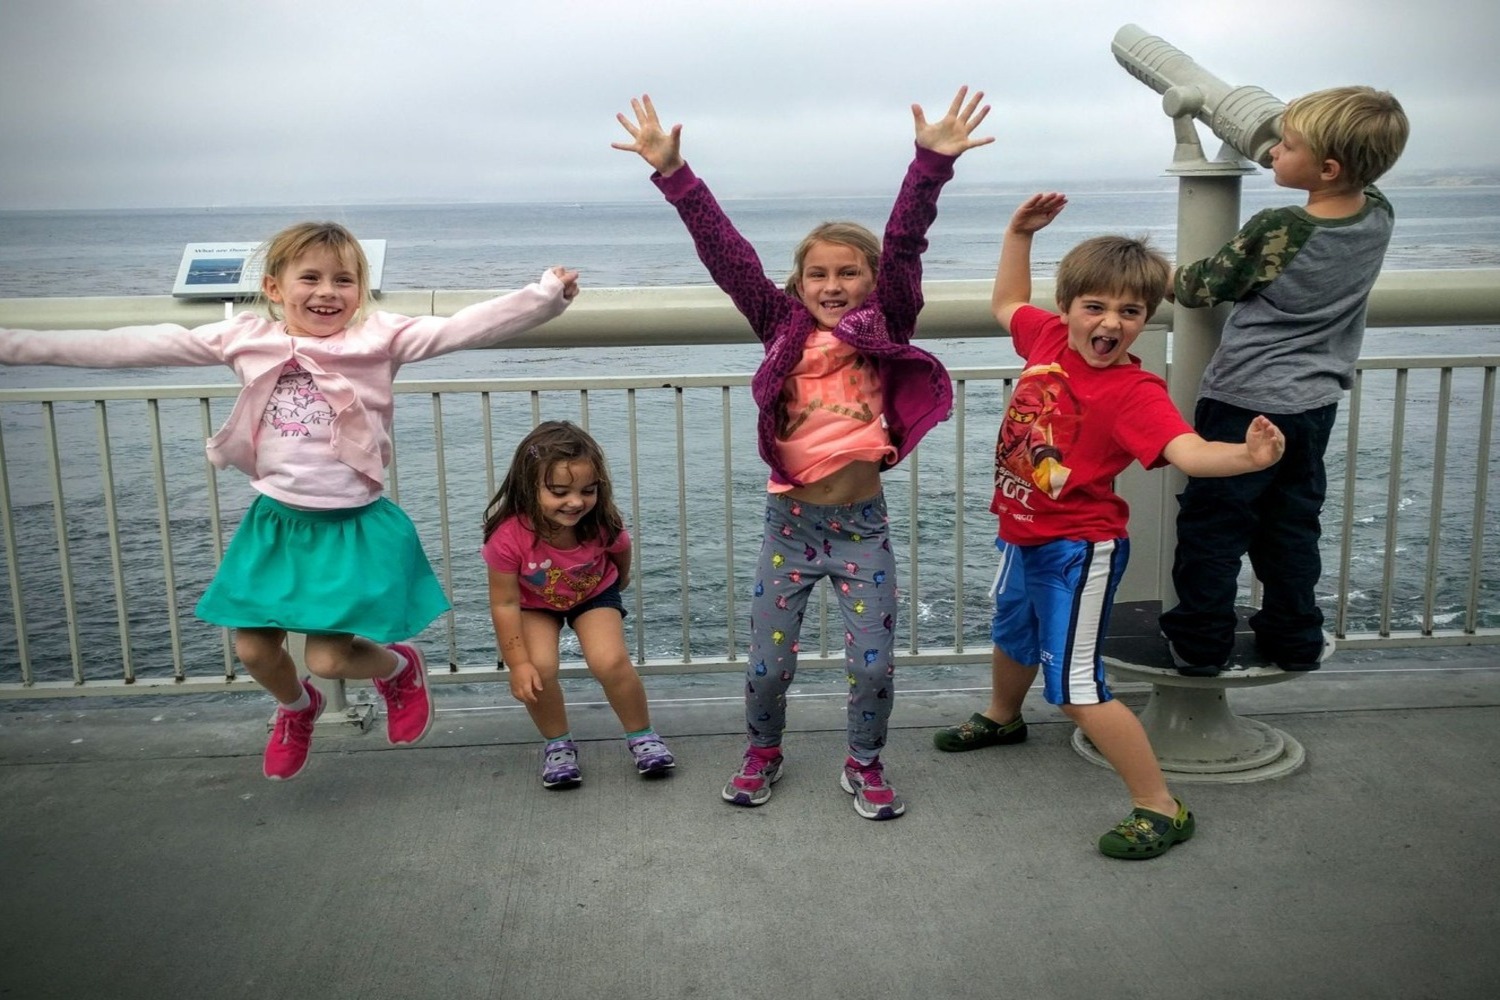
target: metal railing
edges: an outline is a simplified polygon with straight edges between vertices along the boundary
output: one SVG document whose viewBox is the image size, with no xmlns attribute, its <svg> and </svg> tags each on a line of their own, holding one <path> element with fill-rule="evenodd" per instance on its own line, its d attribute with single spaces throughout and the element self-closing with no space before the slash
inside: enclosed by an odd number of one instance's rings
<svg viewBox="0 0 1500 1000">
<path fill-rule="evenodd" d="M 0 524 L 7 569 L 0 587 L 0 698 L 257 689 L 234 661 L 227 633 L 190 614 L 252 492 L 241 474 L 214 471 L 201 449 L 239 389 L 232 385 L 134 386 L 112 377 L 108 386 L 0 389 Z M 573 419 L 590 429 L 609 457 L 618 499 L 637 542 L 627 633 L 643 673 L 689 673 L 740 670 L 748 633 L 738 592 L 757 558 L 765 471 L 756 453 L 748 367 L 731 374 L 674 375 L 658 356 L 636 361 L 642 374 L 397 381 L 396 459 L 389 470 L 389 492 L 412 516 L 455 607 L 421 635 L 438 681 L 498 680 L 479 536 L 480 518 L 517 440 L 539 419 Z M 1500 643 L 1499 554 L 1483 545 L 1490 494 L 1497 354 L 1364 359 L 1329 452 L 1331 493 L 1325 519 L 1324 603 L 1342 646 Z M 966 367 L 949 361 L 955 384 L 955 411 L 886 482 L 895 540 L 904 540 L 898 646 L 903 665 L 986 661 L 994 518 L 988 511 L 994 437 L 1017 367 Z M 552 335 L 519 341 L 519 346 L 722 343 L 749 337 L 713 289 L 632 290 L 558 321 Z M 1382 277 L 1371 306 L 1371 324 L 1500 323 L 1500 283 L 1493 272 L 1407 272 Z M 1161 476 L 1136 468 L 1121 479 L 1132 505 L 1133 561 L 1121 599 L 1150 598 L 1164 557 L 1151 532 L 1169 503 Z M 945 336 L 996 331 L 987 314 L 988 282 L 943 282 L 923 317 L 930 347 L 948 359 Z M 16 300 L 0 303 L 2 325 L 115 326 L 114 300 Z M 822 587 L 803 634 L 803 664 L 840 667 L 842 636 Z M 1154 327 L 1136 345 L 1148 367 L 1161 371 L 1166 362 L 1166 333 Z M 431 293 L 446 313 L 484 293 Z M 1442 302 L 1412 274 L 1439 275 Z M 566 650 L 565 676 L 583 672 L 575 650 Z M 160 321 L 133 300 L 130 322 Z M 473 373 L 473 354 L 454 371 Z M 156 312 L 179 315 L 168 299 Z"/>
</svg>

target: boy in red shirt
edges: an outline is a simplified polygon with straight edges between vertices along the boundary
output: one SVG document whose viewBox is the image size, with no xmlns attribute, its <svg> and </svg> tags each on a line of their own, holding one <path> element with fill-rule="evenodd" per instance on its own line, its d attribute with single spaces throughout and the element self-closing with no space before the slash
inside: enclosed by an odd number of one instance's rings
<svg viewBox="0 0 1500 1000">
<path fill-rule="evenodd" d="M 1005 231 L 991 309 L 1027 363 L 1002 420 L 996 451 L 994 510 L 999 516 L 1000 563 L 993 623 L 992 699 L 988 710 L 934 735 L 939 750 L 962 750 L 1019 742 L 1027 736 L 1021 703 L 1041 667 L 1046 700 L 1070 717 L 1124 780 L 1132 802 L 1132 813 L 1099 839 L 1099 849 L 1108 856 L 1129 859 L 1153 858 L 1194 834 L 1194 816 L 1170 792 L 1144 730 L 1132 710 L 1112 699 L 1100 654 L 1113 597 L 1128 560 L 1128 504 L 1113 491 L 1113 480 L 1134 460 L 1151 469 L 1169 463 L 1196 477 L 1228 476 L 1266 468 L 1278 460 L 1286 443 L 1280 431 L 1262 415 L 1250 424 L 1243 444 L 1205 441 L 1182 419 L 1160 378 L 1144 370 L 1128 351 L 1164 296 L 1171 269 L 1166 259 L 1139 240 L 1109 235 L 1086 240 L 1064 255 L 1057 273 L 1058 314 L 1031 307 L 1031 239 L 1067 205 L 1063 194 L 1036 194 L 1019 206 Z"/>
</svg>

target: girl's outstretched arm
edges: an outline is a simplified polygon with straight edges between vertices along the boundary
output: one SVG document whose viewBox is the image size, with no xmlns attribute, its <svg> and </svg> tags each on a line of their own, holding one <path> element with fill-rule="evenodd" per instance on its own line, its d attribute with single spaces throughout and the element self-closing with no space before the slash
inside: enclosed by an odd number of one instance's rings
<svg viewBox="0 0 1500 1000">
<path fill-rule="evenodd" d="M 633 141 L 612 143 L 612 148 L 637 153 L 664 177 L 669 176 L 683 165 L 680 149 L 681 124 L 674 124 L 669 131 L 663 130 L 659 118 L 649 95 L 643 95 L 639 98 L 633 98 L 631 104 L 635 122 L 621 112 L 616 118 L 630 135 Z"/>
<path fill-rule="evenodd" d="M 991 110 L 989 105 L 981 105 L 984 95 L 982 91 L 976 91 L 965 105 L 965 98 L 969 90 L 966 85 L 959 88 L 945 116 L 936 122 L 928 123 L 920 105 L 912 104 L 917 146 L 943 154 L 956 157 L 969 149 L 994 142 L 994 136 L 974 138 L 970 135 L 983 121 Z"/>
<path fill-rule="evenodd" d="M 95 368 L 178 366 L 204 366 L 228 363 L 227 343 L 240 331 L 262 326 L 265 322 L 243 312 L 234 318 L 191 329 L 175 324 L 124 327 L 107 330 L 57 330 L 39 331 L 0 329 L 0 365 L 54 365 Z"/>
</svg>

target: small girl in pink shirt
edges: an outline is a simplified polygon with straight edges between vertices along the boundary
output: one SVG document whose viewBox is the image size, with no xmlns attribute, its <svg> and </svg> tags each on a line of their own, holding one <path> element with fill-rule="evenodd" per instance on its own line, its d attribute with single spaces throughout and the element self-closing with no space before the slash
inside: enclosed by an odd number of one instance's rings
<svg viewBox="0 0 1500 1000">
<path fill-rule="evenodd" d="M 595 440 L 571 422 L 551 421 L 541 424 L 519 443 L 506 477 L 485 512 L 483 556 L 489 568 L 490 607 L 501 655 L 509 668 L 512 694 L 524 704 L 544 740 L 542 782 L 545 788 L 576 787 L 581 781 L 576 745 L 570 734 L 559 677 L 559 638 L 564 623 L 575 629 L 589 672 L 599 680 L 622 726 L 639 774 L 653 777 L 668 774 L 676 762 L 650 724 L 645 689 L 628 653 L 623 630 L 625 611 L 620 592 L 629 582 L 631 540 L 613 498 L 604 455 Z"/>
</svg>

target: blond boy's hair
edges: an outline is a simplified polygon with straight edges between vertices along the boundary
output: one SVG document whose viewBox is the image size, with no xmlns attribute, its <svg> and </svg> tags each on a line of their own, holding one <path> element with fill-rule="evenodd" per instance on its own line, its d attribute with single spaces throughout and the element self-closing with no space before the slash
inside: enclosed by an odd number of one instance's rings
<svg viewBox="0 0 1500 1000">
<path fill-rule="evenodd" d="M 1402 153 L 1409 135 L 1409 122 L 1401 105 L 1391 93 L 1364 86 L 1346 86 L 1317 91 L 1292 100 L 1284 111 L 1283 126 L 1292 128 L 1302 136 L 1317 161 L 1332 159 L 1341 166 L 1340 179 L 1344 186 L 1357 190 L 1371 184 L 1390 169 Z"/>
<path fill-rule="evenodd" d="M 1165 295 L 1172 272 L 1170 262 L 1144 238 L 1133 238 L 1117 235 L 1105 235 L 1083 241 L 1067 252 L 1059 263 L 1056 278 L 1056 300 L 1061 311 L 1066 312 L 1075 298 L 1087 295 L 1108 295 L 1138 299 L 1146 305 L 1148 320 L 1155 312 Z"/>
</svg>

